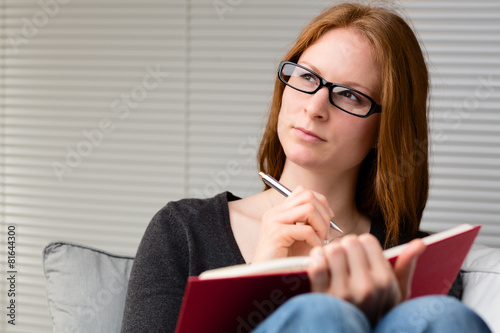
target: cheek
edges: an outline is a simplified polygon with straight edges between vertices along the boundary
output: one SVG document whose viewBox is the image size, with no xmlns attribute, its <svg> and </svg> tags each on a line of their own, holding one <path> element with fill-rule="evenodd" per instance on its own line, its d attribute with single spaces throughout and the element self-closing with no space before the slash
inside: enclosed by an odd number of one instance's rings
<svg viewBox="0 0 500 333">
<path fill-rule="evenodd" d="M 291 123 L 297 113 L 297 104 L 295 100 L 294 102 L 293 96 L 293 92 L 290 92 L 291 89 L 289 87 L 285 87 L 285 89 L 283 93 L 281 107 L 279 113 L 277 126 L 278 136 L 280 136 L 283 129 L 288 127 Z"/>
<path fill-rule="evenodd" d="M 373 115 L 368 118 L 364 119 L 360 118 L 355 120 L 360 122 L 356 125 L 358 125 L 357 129 L 357 137 L 355 141 L 361 146 L 365 148 L 364 150 L 368 150 L 376 146 L 376 142 L 377 143 L 380 124 L 380 115 L 376 114 L 378 115 Z"/>
<path fill-rule="evenodd" d="M 333 136 L 332 139 L 336 144 L 336 145 L 346 156 L 350 156 L 355 159 L 364 159 L 365 155 L 375 146 L 378 138 L 379 120 L 376 118 L 370 119 L 374 116 L 367 118 L 359 118 L 345 113 L 343 114 L 339 114 L 339 118 L 336 119 L 335 125 L 332 129 Z"/>
<path fill-rule="evenodd" d="M 301 100 L 306 94 L 301 93 L 287 86 L 286 86 L 283 92 L 282 99 L 280 114 L 284 113 L 289 114 L 296 114 L 300 109 L 300 105 L 304 102 Z"/>
<path fill-rule="evenodd" d="M 284 111 L 283 110 L 284 108 L 282 104 L 282 107 L 278 116 L 277 129 L 278 138 L 280 139 L 280 142 L 283 142 L 283 137 L 285 129 L 286 127 L 287 129 L 287 124 L 290 122 L 286 119 L 288 118 Z"/>
</svg>

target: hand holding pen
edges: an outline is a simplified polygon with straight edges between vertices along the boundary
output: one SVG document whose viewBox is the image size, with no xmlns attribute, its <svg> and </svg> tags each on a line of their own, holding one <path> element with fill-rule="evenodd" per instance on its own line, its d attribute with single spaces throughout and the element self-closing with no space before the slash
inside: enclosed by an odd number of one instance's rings
<svg viewBox="0 0 500 333">
<path fill-rule="evenodd" d="M 291 193 L 291 191 L 275 179 L 269 175 L 259 171 L 259 175 L 266 184 L 273 188 L 286 197 L 288 197 Z M 341 233 L 345 232 L 339 227 L 331 220 L 330 221 L 330 226 L 336 230 Z"/>
<path fill-rule="evenodd" d="M 267 210 L 262 217 L 258 245 L 252 262 L 264 261 L 277 258 L 300 255 L 308 255 L 311 248 L 327 244 L 330 240 L 331 230 L 338 230 L 325 222 L 330 220 L 333 214 L 325 197 L 319 193 L 315 193 L 300 186 L 294 189 L 293 193 L 281 184 L 263 174 L 272 187 L 284 196 L 289 198 L 279 205 L 274 206 L 269 196 L 269 202 L 272 208 Z M 267 195 L 272 194 L 267 191 Z"/>
</svg>

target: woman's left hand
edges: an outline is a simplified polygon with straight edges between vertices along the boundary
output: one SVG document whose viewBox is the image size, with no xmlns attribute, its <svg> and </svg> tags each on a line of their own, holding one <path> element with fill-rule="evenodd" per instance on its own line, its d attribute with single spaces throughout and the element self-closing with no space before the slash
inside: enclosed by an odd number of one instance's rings
<svg viewBox="0 0 500 333">
<path fill-rule="evenodd" d="M 324 292 L 345 300 L 353 304 L 363 311 L 372 324 L 376 323 L 385 313 L 409 297 L 411 289 L 411 282 L 417 258 L 425 248 L 425 244 L 419 239 L 414 240 L 402 251 L 393 268 L 383 254 L 383 251 L 377 239 L 369 234 L 358 235 L 346 235 L 339 242 L 331 243 L 324 247 L 316 247 L 311 251 L 312 263 L 308 269 L 308 273 L 311 283 L 312 292 Z"/>
</svg>

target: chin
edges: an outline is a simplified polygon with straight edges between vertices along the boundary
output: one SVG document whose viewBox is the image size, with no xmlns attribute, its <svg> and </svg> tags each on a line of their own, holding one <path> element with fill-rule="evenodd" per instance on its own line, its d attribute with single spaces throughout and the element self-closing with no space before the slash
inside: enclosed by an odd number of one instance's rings
<svg viewBox="0 0 500 333">
<path fill-rule="evenodd" d="M 308 151 L 300 150 L 295 150 L 290 152 L 286 151 L 285 152 L 287 160 L 297 165 L 307 169 L 315 169 L 319 167 L 326 162 L 322 161 L 323 156 L 319 156 Z"/>
</svg>

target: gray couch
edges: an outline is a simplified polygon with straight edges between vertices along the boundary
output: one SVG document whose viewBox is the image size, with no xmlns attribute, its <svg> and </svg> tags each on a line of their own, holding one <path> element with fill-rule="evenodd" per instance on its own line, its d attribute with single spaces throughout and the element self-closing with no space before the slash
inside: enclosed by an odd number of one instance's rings
<svg viewBox="0 0 500 333">
<path fill-rule="evenodd" d="M 127 285 L 133 261 L 131 257 L 118 256 L 95 249 L 80 245 L 61 242 L 48 244 L 43 253 L 44 272 L 46 277 L 46 288 L 49 307 L 53 322 L 53 332 L 78 332 L 107 333 L 120 332 Z M 477 311 L 485 320 L 494 332 L 500 332 L 500 249 L 474 245 L 466 259 L 462 267 L 464 287 L 462 301 Z"/>
</svg>

